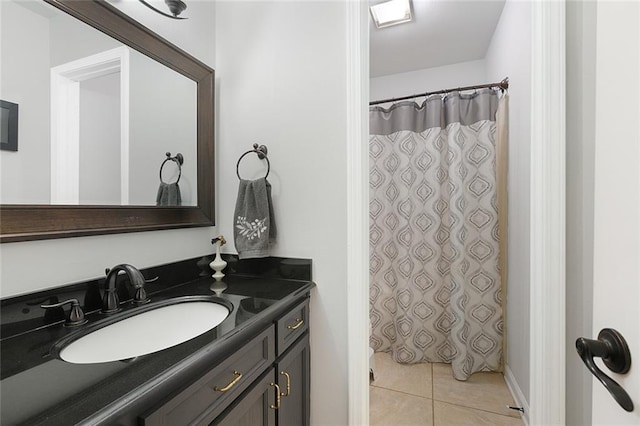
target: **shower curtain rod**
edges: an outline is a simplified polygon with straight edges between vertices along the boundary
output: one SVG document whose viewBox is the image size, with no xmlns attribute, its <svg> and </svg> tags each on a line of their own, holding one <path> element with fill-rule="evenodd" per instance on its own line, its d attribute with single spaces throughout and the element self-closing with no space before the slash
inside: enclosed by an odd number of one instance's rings
<svg viewBox="0 0 640 426">
<path fill-rule="evenodd" d="M 371 106 L 391 102 L 406 100 L 418 97 L 423 97 L 436 94 L 441 94 L 456 91 L 474 90 L 475 89 L 498 87 L 503 90 L 507 90 L 509 86 L 509 78 L 505 77 L 501 82 L 497 83 L 479 85 L 463 87 L 456 88 L 418 94 L 396 98 L 385 99 L 383 100 L 373 101 L 368 104 Z"/>
</svg>

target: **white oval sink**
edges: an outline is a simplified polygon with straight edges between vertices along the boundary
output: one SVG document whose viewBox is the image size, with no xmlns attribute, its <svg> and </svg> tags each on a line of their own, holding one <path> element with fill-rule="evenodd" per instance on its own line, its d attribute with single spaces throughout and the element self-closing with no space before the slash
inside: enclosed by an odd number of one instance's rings
<svg viewBox="0 0 640 426">
<path fill-rule="evenodd" d="M 212 329 L 221 323 L 229 314 L 229 308 L 221 304 L 210 301 L 194 300 L 159 307 L 139 313 L 93 331 L 64 346 L 58 354 L 61 359 L 70 363 L 81 364 L 89 364 L 124 360 L 156 352 L 179 344 L 196 337 Z"/>
</svg>

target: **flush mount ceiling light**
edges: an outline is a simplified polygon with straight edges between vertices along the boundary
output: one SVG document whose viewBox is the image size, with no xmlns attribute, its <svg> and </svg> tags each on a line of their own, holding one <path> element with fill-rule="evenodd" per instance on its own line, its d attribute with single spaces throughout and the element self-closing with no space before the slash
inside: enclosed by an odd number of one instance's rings
<svg viewBox="0 0 640 426">
<path fill-rule="evenodd" d="M 410 0 L 392 0 L 381 3 L 379 3 L 370 7 L 370 11 L 377 28 L 383 28 L 411 21 L 412 17 L 410 4 Z"/>
<path fill-rule="evenodd" d="M 165 3 L 168 7 L 172 15 L 166 13 L 160 10 L 153 6 L 145 0 L 138 0 L 142 3 L 151 9 L 160 14 L 167 17 L 174 19 L 188 19 L 186 18 L 177 16 L 181 13 L 187 8 L 186 4 L 180 0 L 165 0 Z"/>
</svg>

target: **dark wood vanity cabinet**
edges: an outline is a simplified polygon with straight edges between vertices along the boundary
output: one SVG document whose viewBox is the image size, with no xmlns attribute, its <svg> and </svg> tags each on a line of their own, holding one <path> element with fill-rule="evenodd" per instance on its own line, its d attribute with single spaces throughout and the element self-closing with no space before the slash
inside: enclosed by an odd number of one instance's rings
<svg viewBox="0 0 640 426">
<path fill-rule="evenodd" d="M 307 333 L 284 355 L 276 362 L 276 375 L 281 394 L 280 406 L 276 414 L 279 426 L 308 426 L 310 417 L 310 358 L 309 335 Z"/>
<path fill-rule="evenodd" d="M 243 395 L 212 423 L 212 425 L 229 426 L 309 426 L 310 395 L 309 378 L 310 374 L 309 337 L 306 332 L 275 364 L 266 374 L 250 388 Z"/>
<path fill-rule="evenodd" d="M 139 417 L 139 425 L 191 425 L 302 426 L 309 425 L 310 407 L 310 359 L 308 313 L 309 303 L 306 299 L 276 319 L 275 323 L 265 329 L 193 383 L 149 413 Z"/>
<path fill-rule="evenodd" d="M 276 400 L 275 393 L 277 389 L 274 385 L 273 380 L 274 370 L 272 367 L 267 374 L 250 388 L 245 394 L 222 415 L 211 423 L 211 425 L 230 426 L 276 426 Z"/>
</svg>

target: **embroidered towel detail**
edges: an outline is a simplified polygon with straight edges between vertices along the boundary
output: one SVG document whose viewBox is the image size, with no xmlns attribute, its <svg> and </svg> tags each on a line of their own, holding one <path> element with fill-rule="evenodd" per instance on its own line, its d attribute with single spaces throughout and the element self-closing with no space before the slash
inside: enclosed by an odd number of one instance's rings
<svg viewBox="0 0 640 426">
<path fill-rule="evenodd" d="M 235 210 L 234 236 L 235 246 L 240 259 L 268 257 L 269 245 L 274 242 L 276 235 L 276 229 L 271 194 L 271 184 L 264 178 L 251 181 L 240 179 Z"/>
<path fill-rule="evenodd" d="M 177 182 L 168 184 L 166 183 L 160 183 L 157 194 L 156 201 L 156 206 L 181 206 L 181 194 L 180 189 Z"/>
</svg>

